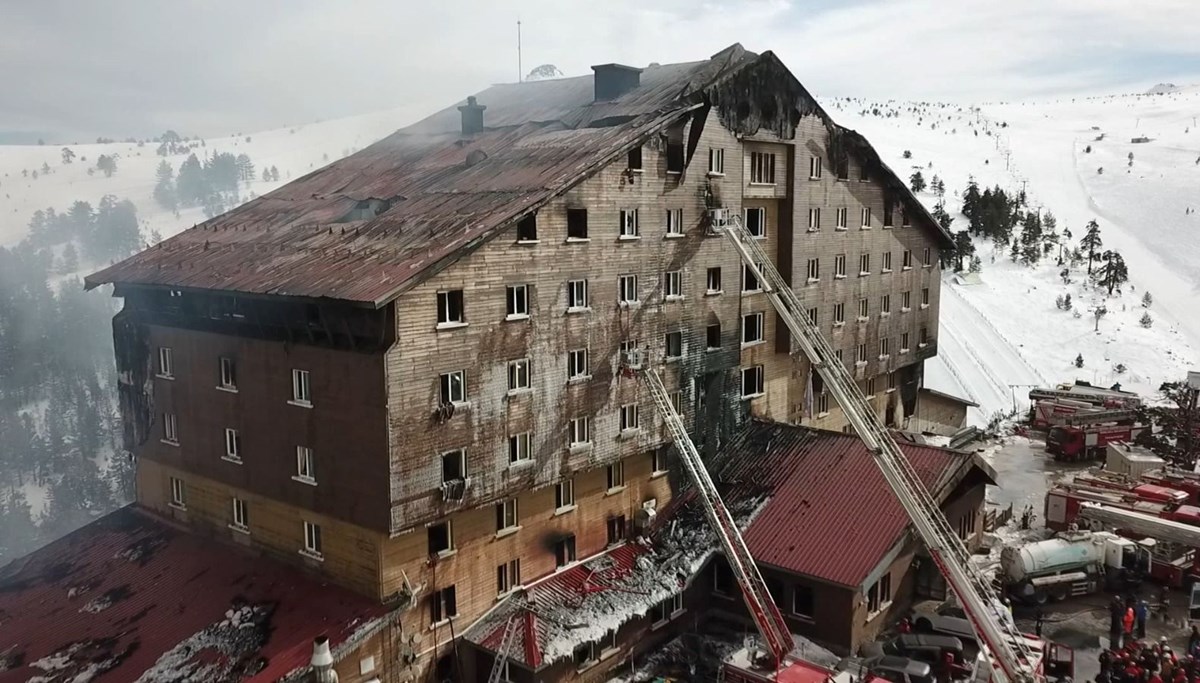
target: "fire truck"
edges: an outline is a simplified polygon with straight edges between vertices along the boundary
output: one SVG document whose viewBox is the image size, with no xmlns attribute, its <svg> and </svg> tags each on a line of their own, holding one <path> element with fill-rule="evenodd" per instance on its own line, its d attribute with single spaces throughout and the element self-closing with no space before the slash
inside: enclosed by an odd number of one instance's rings
<svg viewBox="0 0 1200 683">
<path fill-rule="evenodd" d="M 1141 480 L 1152 484 L 1169 487 L 1186 493 L 1189 498 L 1187 503 L 1193 505 L 1200 505 L 1200 474 L 1179 468 L 1167 467 L 1167 468 L 1152 470 L 1145 472 L 1140 475 Z"/>
<path fill-rule="evenodd" d="M 1047 492 L 1045 499 L 1044 516 L 1046 527 L 1055 531 L 1065 531 L 1075 526 L 1085 526 L 1080 521 L 1080 512 L 1086 503 L 1099 504 L 1107 507 L 1141 513 L 1148 516 L 1200 526 L 1200 507 L 1159 502 L 1141 499 L 1134 495 L 1114 490 L 1106 490 L 1066 485 L 1059 485 Z"/>
<path fill-rule="evenodd" d="M 1029 399 L 1034 402 L 1046 400 L 1065 400 L 1085 403 L 1096 407 L 1133 409 L 1141 406 L 1141 399 L 1137 394 L 1116 389 L 1107 389 L 1091 385 L 1085 382 L 1076 381 L 1072 384 L 1068 383 L 1060 384 L 1054 389 L 1034 389 L 1029 392 Z"/>
<path fill-rule="evenodd" d="M 1120 509 L 1088 502 L 1079 511 L 1081 519 L 1090 524 L 1116 529 L 1124 536 L 1154 540 L 1154 544 L 1150 546 L 1154 557 L 1151 567 L 1151 579 L 1172 587 L 1187 587 L 1200 579 L 1200 554 L 1196 550 L 1200 545 L 1200 527 L 1196 523 L 1147 515 L 1140 512 Z"/>
<path fill-rule="evenodd" d="M 1109 443 L 1132 442 L 1145 428 L 1139 425 L 1085 425 L 1079 426 L 1065 425 L 1051 428 L 1046 438 L 1046 450 L 1055 456 L 1056 460 L 1072 462 L 1095 459 L 1101 457 Z"/>
<path fill-rule="evenodd" d="M 1171 487 L 1101 470 L 1091 470 L 1076 475 L 1069 484 L 1089 489 L 1117 491 L 1143 500 L 1180 505 L 1188 504 L 1192 498 L 1187 492 Z"/>
</svg>

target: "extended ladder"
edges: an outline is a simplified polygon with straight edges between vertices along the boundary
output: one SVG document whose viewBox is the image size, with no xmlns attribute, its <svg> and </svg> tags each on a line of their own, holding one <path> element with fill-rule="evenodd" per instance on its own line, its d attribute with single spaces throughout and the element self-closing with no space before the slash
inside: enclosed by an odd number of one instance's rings
<svg viewBox="0 0 1200 683">
<path fill-rule="evenodd" d="M 1033 653 L 984 575 L 971 567 L 968 551 L 911 465 L 835 353 L 809 318 L 804 306 L 779 273 L 768 256 L 734 215 L 723 221 L 714 221 L 713 228 L 725 233 L 745 264 L 753 273 L 794 338 L 846 414 L 848 420 L 873 456 L 884 477 L 906 512 L 934 561 L 961 603 L 979 638 L 987 647 L 1010 683 L 1034 681 L 1038 674 Z"/>
<path fill-rule="evenodd" d="M 1103 411 L 1078 413 L 1065 416 L 1064 420 L 1064 424 L 1070 426 L 1080 426 L 1110 422 L 1131 421 L 1135 419 L 1137 415 L 1137 411 L 1131 410 L 1107 410 Z"/>
<path fill-rule="evenodd" d="M 680 416 L 674 408 L 668 393 L 657 373 L 647 365 L 639 372 L 668 428 L 711 524 L 719 539 L 725 555 L 742 591 L 745 602 L 755 623 L 774 659 L 774 666 L 779 667 L 795 645 L 788 627 L 770 594 L 732 515 L 723 502 Z"/>
<path fill-rule="evenodd" d="M 510 652 L 515 642 L 518 629 L 519 618 L 514 616 L 509 618 L 505 626 L 500 643 L 497 648 L 493 666 L 486 682 L 490 683 L 500 683 L 503 678 Z"/>
</svg>

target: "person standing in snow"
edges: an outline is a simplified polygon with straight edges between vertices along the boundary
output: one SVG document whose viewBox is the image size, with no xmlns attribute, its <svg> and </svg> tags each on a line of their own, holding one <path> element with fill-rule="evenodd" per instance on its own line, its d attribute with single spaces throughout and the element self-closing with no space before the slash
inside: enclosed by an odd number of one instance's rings
<svg viewBox="0 0 1200 683">
<path fill-rule="evenodd" d="M 1145 599 L 1138 599 L 1135 609 L 1137 637 L 1140 640 L 1145 638 L 1145 628 L 1149 610 L 1148 604 Z"/>
<path fill-rule="evenodd" d="M 1127 644 L 1133 642 L 1134 627 L 1136 619 L 1134 607 L 1130 604 L 1126 607 L 1122 622 L 1124 640 Z"/>
</svg>

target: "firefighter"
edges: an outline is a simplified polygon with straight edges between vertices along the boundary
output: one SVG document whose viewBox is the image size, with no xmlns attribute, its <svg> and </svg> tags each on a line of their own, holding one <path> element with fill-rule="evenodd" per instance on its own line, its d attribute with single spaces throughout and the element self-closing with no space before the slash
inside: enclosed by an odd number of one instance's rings
<svg viewBox="0 0 1200 683">
<path fill-rule="evenodd" d="M 1136 624 L 1137 638 L 1140 640 L 1145 638 L 1145 633 L 1146 621 L 1148 616 L 1149 610 L 1148 604 L 1145 599 L 1139 599 L 1136 604 L 1135 610 L 1136 618 Z"/>
<path fill-rule="evenodd" d="M 1122 619 L 1124 641 L 1128 644 L 1133 642 L 1134 626 L 1136 620 L 1134 607 L 1130 604 L 1125 608 L 1125 612 Z"/>
</svg>

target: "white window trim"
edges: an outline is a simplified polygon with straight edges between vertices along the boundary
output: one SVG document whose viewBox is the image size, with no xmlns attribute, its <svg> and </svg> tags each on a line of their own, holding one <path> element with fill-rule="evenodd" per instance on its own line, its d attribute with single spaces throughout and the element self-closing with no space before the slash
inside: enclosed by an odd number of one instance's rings
<svg viewBox="0 0 1200 683">
<path fill-rule="evenodd" d="M 315 477 L 308 475 L 302 475 L 300 472 L 300 463 L 301 453 L 299 449 L 303 447 L 298 446 L 296 450 L 296 473 L 290 478 L 294 481 L 315 487 L 317 484 Z M 309 469 L 315 469 L 315 458 L 313 458 L 314 461 Z M 309 450 L 310 458 L 312 454 L 311 447 Z"/>
<path fill-rule="evenodd" d="M 505 321 L 518 321 L 529 320 L 530 316 L 529 312 L 530 304 L 529 288 L 527 284 L 519 284 L 517 285 L 506 286 L 505 290 L 506 300 L 506 311 L 508 304 L 509 288 L 520 288 L 524 290 L 524 303 L 525 313 L 506 314 Z"/>
</svg>

